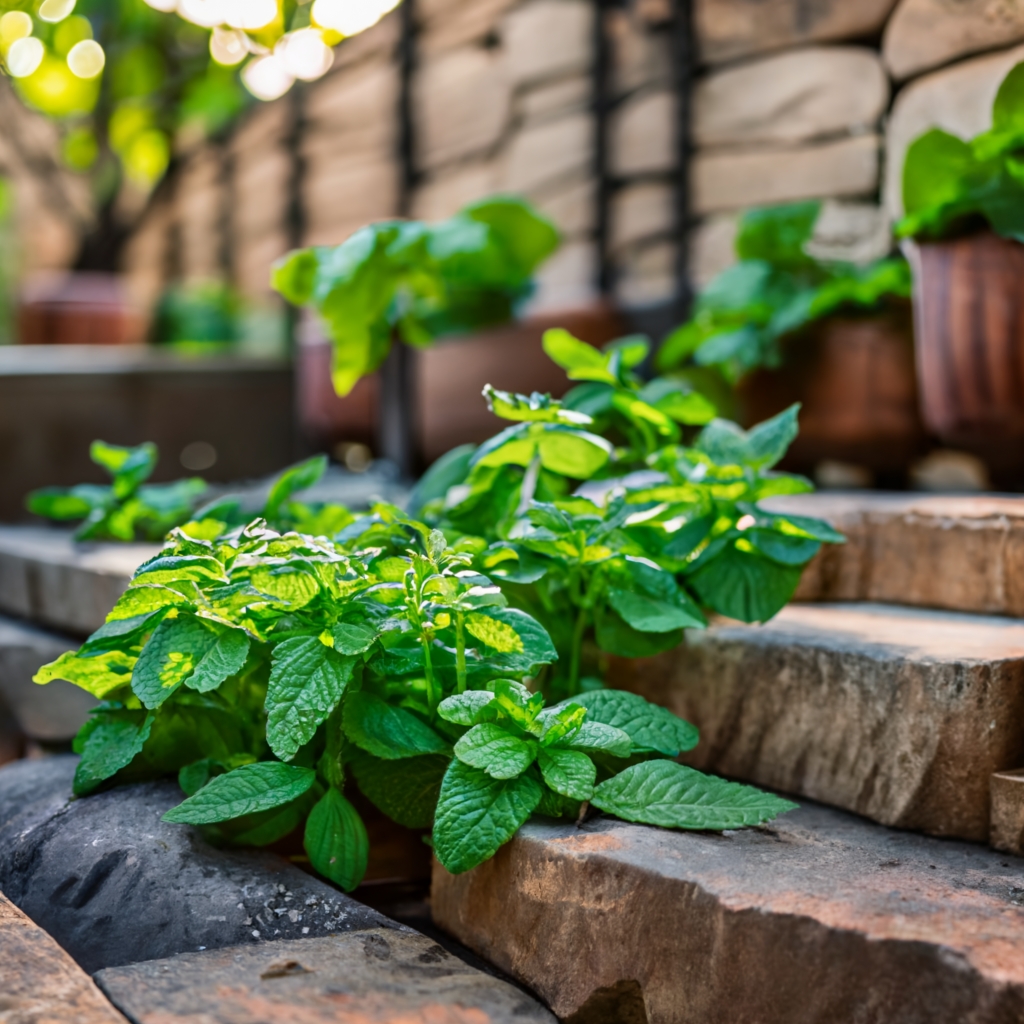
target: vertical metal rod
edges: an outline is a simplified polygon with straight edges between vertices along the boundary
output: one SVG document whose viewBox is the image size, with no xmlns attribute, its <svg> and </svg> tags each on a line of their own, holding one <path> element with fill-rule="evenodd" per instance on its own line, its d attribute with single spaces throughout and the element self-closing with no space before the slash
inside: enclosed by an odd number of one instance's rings
<svg viewBox="0 0 1024 1024">
<path fill-rule="evenodd" d="M 677 248 L 676 267 L 676 314 L 679 319 L 688 318 L 693 296 L 690 278 L 689 237 L 692 226 L 691 194 L 692 126 L 692 89 L 697 57 L 694 35 L 693 0 L 674 0 L 672 33 L 673 41 L 673 64 L 677 104 L 676 127 L 676 158 L 677 166 L 675 207 Z"/>
<path fill-rule="evenodd" d="M 612 82 L 612 56 L 607 23 L 611 0 L 594 0 L 593 62 L 592 69 L 592 109 L 594 124 L 593 172 L 595 181 L 596 210 L 595 215 L 595 244 L 597 252 L 597 289 L 601 297 L 609 297 L 613 290 L 615 277 L 611 251 L 611 209 L 613 186 L 610 164 L 609 120 L 614 101 Z"/>
</svg>

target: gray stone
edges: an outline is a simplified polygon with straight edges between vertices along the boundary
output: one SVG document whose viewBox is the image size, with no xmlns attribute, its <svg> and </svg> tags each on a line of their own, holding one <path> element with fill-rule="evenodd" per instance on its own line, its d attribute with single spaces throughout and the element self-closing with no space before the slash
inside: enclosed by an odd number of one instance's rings
<svg viewBox="0 0 1024 1024">
<path fill-rule="evenodd" d="M 422 935 L 374 928 L 357 934 L 277 942 L 260 946 L 183 954 L 173 958 L 100 971 L 96 980 L 105 993 L 131 1020 L 144 1024 L 253 1024 L 256 1020 L 293 1024 L 372 1024 L 555 1024 L 553 1015 L 512 985 L 471 968 Z"/>
<path fill-rule="evenodd" d="M 71 800 L 71 782 L 77 758 L 65 756 L 18 763 L 0 769 L 0 891 L 55 939 L 87 972 L 207 948 L 262 944 L 268 941 L 399 926 L 268 851 L 213 849 L 194 828 L 161 822 L 161 815 L 184 798 L 175 782 L 155 782 L 115 788 L 83 799 Z"/>
<path fill-rule="evenodd" d="M 691 631 L 684 646 L 652 660 L 616 662 L 613 685 L 640 693 L 699 726 L 702 741 L 686 758 L 694 767 L 818 800 L 853 811 L 887 825 L 985 842 L 990 834 L 990 775 L 1024 764 L 1024 622 L 871 604 L 791 605 L 763 627 L 721 621 L 704 632 Z"/>
<path fill-rule="evenodd" d="M 1024 46 L 971 60 L 929 75 L 911 83 L 898 94 L 887 122 L 886 135 L 886 169 L 884 187 L 885 206 L 891 217 L 896 220 L 903 215 L 902 178 L 906 151 L 915 139 L 932 128 L 940 128 L 967 140 L 990 127 L 992 106 L 1000 84 L 1010 70 L 1024 58 Z"/>
<path fill-rule="evenodd" d="M 880 32 L 897 0 L 864 0 L 854 3 L 848 0 L 697 0 L 695 7 L 696 26 L 700 55 L 704 62 L 714 64 L 746 56 L 814 42 L 822 42 L 869 37 Z"/>
<path fill-rule="evenodd" d="M 1024 9 L 1014 0 L 901 0 L 886 27 L 883 42 L 883 53 L 886 64 L 894 76 L 901 81 L 965 56 L 999 48 L 1024 39 Z"/>
<path fill-rule="evenodd" d="M 137 544 L 76 545 L 68 531 L 38 527 L 0 526 L 0 612 L 79 635 L 89 634 L 102 625 L 107 614 L 127 587 L 136 567 L 159 552 L 159 545 Z"/>
<path fill-rule="evenodd" d="M 638 1024 L 831 1024 L 861 1022 L 884 1024 L 1018 1024 L 1024 1017 L 1024 863 L 976 846 L 891 831 L 837 811 L 809 804 L 763 828 L 721 834 L 677 833 L 600 819 L 582 825 L 530 823 L 491 861 L 457 878 L 435 866 L 432 906 L 437 924 L 536 991 L 561 1019 Z"/>
<path fill-rule="evenodd" d="M 1024 617 L 1024 499 L 1006 496 L 942 496 L 874 493 L 835 494 L 823 493 L 767 500 L 768 509 L 825 518 L 847 537 L 846 545 L 826 545 L 805 572 L 795 599 L 802 601 L 873 601 L 985 614 Z"/>
<path fill-rule="evenodd" d="M 991 779 L 991 818 L 990 843 L 995 849 L 1021 856 L 1024 855 L 1024 768 L 1013 771 L 994 774 Z"/>
<path fill-rule="evenodd" d="M 807 47 L 713 72 L 698 82 L 694 95 L 694 140 L 701 147 L 764 144 L 792 144 L 860 129 L 874 129 L 888 105 L 890 89 L 888 78 L 876 53 L 860 46 Z"/>
<path fill-rule="evenodd" d="M 782 148 L 764 148 L 736 151 L 702 151 L 697 153 L 692 164 L 694 212 L 703 214 L 812 198 L 853 197 L 869 195 L 877 189 L 879 179 L 880 141 L 877 135 L 867 134 L 833 141 Z"/>
<path fill-rule="evenodd" d="M 90 694 L 69 683 L 59 680 L 44 687 L 32 683 L 32 678 L 41 666 L 78 647 L 76 642 L 0 616 L 0 695 L 17 719 L 21 732 L 35 740 L 47 742 L 69 741 L 76 734 L 97 702 Z"/>
</svg>

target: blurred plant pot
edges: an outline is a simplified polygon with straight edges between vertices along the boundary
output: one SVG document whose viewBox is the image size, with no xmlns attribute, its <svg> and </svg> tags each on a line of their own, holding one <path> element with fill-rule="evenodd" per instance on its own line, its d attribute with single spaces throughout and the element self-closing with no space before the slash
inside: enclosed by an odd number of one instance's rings
<svg viewBox="0 0 1024 1024">
<path fill-rule="evenodd" d="M 795 402 L 802 403 L 799 436 L 786 459 L 786 468 L 809 473 L 823 460 L 834 460 L 863 466 L 890 478 L 902 478 L 910 462 L 924 450 L 925 432 L 919 413 L 911 308 L 908 303 L 898 303 L 875 315 L 856 317 L 830 317 L 815 324 L 786 342 L 786 365 L 778 370 L 761 370 L 745 379 L 738 390 L 745 423 L 749 426 L 773 416 Z"/>
<path fill-rule="evenodd" d="M 415 395 L 421 461 L 425 466 L 458 444 L 483 442 L 502 426 L 489 412 L 480 395 L 485 383 L 509 391 L 539 391 L 561 396 L 573 385 L 543 352 L 542 337 L 545 330 L 559 325 L 597 346 L 620 336 L 626 328 L 611 307 L 603 305 L 539 315 L 510 325 L 467 336 L 442 339 L 430 349 L 416 352 Z M 375 445 L 379 386 L 376 375 L 363 379 L 344 400 L 335 394 L 330 380 L 331 348 L 314 317 L 305 317 L 300 331 L 296 370 L 300 422 L 307 439 L 317 447 L 330 449 L 349 441 Z"/>
<path fill-rule="evenodd" d="M 927 427 L 951 447 L 966 449 L 983 457 L 997 471 L 1022 466 L 1019 446 L 1024 439 L 1024 246 L 987 232 L 944 241 L 906 245 L 906 251 L 914 270 L 917 353 L 923 415 Z"/>
<path fill-rule="evenodd" d="M 20 293 L 18 309 L 18 339 L 21 344 L 36 345 L 139 345 L 144 339 L 144 323 L 132 304 L 118 275 L 94 273 L 72 273 L 67 274 L 40 274 L 28 281 Z"/>
</svg>

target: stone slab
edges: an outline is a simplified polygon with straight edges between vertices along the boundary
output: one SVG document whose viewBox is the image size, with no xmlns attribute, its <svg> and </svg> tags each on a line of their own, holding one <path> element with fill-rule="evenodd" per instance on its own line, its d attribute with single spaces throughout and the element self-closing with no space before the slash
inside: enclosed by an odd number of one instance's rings
<svg viewBox="0 0 1024 1024">
<path fill-rule="evenodd" d="M 824 518 L 847 537 L 846 545 L 826 545 L 806 570 L 796 597 L 797 601 L 873 601 L 985 614 L 1024 617 L 1024 498 L 994 495 L 976 496 L 936 496 L 890 493 L 821 493 L 768 500 L 765 508 Z"/>
<path fill-rule="evenodd" d="M 60 635 L 44 631 L 15 620 L 0 617 L 0 696 L 12 712 L 22 733 L 37 741 L 61 743 L 74 737 L 97 702 L 91 695 L 67 682 L 59 681 L 42 687 L 32 682 L 32 678 L 41 666 L 78 647 L 77 641 Z"/>
<path fill-rule="evenodd" d="M 991 779 L 991 820 L 990 843 L 995 849 L 1019 855 L 1024 855 L 1024 769 L 1019 769 L 1014 771 L 994 774 Z"/>
<path fill-rule="evenodd" d="M 292 1024 L 555 1024 L 553 1015 L 514 986 L 468 966 L 420 934 L 371 929 L 362 933 L 196 953 L 99 972 L 97 983 L 134 1024 L 251 1024 L 255 1021 L 277 1021 Z"/>
<path fill-rule="evenodd" d="M 699 726 L 702 741 L 686 758 L 697 768 L 804 796 L 860 813 L 886 825 L 987 842 L 990 823 L 989 776 L 1024 764 L 1024 621 L 868 604 L 791 605 L 763 627 L 721 621 L 705 632 L 690 631 L 685 645 L 656 659 L 617 663 L 614 685 L 639 692 Z"/>
<path fill-rule="evenodd" d="M 124 1024 L 124 1019 L 107 1001 L 90 978 L 53 939 L 0 894 L 0 1020 L 6 1024 L 55 1024 L 72 1021 L 76 1024 Z"/>
<path fill-rule="evenodd" d="M 174 782 L 157 782 L 117 788 L 78 800 L 71 800 L 71 782 L 77 758 L 65 756 L 14 763 L 0 770 L 0 891 L 54 938 L 87 972 L 199 950 L 244 945 L 262 946 L 269 940 L 322 936 L 342 932 L 401 927 L 270 852 L 248 849 L 213 849 L 194 828 L 163 823 L 160 816 L 184 797 Z"/>
<path fill-rule="evenodd" d="M 935 1024 L 1017 1024 L 1024 1016 L 1024 862 L 980 847 L 891 831 L 841 812 L 808 804 L 764 828 L 721 834 L 677 833 L 601 819 L 576 826 L 536 822 L 528 824 L 491 862 L 456 878 L 435 866 L 432 902 L 436 923 L 532 989 L 564 1020 L 656 1024 Z"/>
</svg>

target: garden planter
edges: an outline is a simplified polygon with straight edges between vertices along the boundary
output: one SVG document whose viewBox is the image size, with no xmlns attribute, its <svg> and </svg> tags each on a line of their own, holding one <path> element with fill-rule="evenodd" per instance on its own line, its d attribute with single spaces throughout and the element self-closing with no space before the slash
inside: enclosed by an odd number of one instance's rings
<svg viewBox="0 0 1024 1024">
<path fill-rule="evenodd" d="M 610 307 L 595 307 L 541 315 L 514 324 L 465 337 L 444 339 L 431 348 L 416 353 L 414 400 L 418 426 L 420 457 L 425 465 L 459 444 L 484 441 L 499 428 L 479 394 L 487 382 L 504 390 L 531 392 L 535 390 L 561 396 L 572 386 L 561 369 L 554 365 L 543 352 L 541 342 L 544 331 L 559 325 L 597 346 L 620 336 L 625 328 Z M 346 399 L 337 397 L 330 382 L 331 348 L 311 316 L 304 324 L 297 356 L 297 382 L 300 423 L 308 441 L 326 449 L 349 441 L 373 445 L 377 437 L 378 374 L 363 379 Z"/>
<path fill-rule="evenodd" d="M 908 464 L 921 452 L 926 434 L 919 415 L 910 306 L 899 304 L 878 315 L 858 317 L 832 317 L 819 322 L 786 342 L 786 365 L 778 370 L 762 370 L 745 379 L 738 392 L 747 426 L 766 420 L 796 402 L 801 402 L 800 433 L 784 462 L 786 468 L 810 473 L 821 460 L 830 459 L 862 465 L 884 476 L 902 477 Z"/>
<path fill-rule="evenodd" d="M 1023 464 L 1018 449 L 1024 438 L 1024 246 L 986 232 L 946 241 L 906 245 L 915 273 L 915 307 L 918 362 L 923 416 L 927 427 L 951 447 L 968 449 L 983 457 L 997 473 Z"/>
<path fill-rule="evenodd" d="M 144 323 L 130 302 L 120 278 L 114 275 L 91 273 L 61 275 L 42 275 L 26 284 L 18 307 L 18 339 L 22 344 L 41 345 L 123 345 L 138 344 L 144 341 Z"/>
</svg>

